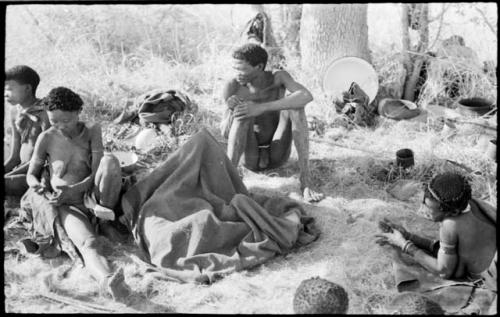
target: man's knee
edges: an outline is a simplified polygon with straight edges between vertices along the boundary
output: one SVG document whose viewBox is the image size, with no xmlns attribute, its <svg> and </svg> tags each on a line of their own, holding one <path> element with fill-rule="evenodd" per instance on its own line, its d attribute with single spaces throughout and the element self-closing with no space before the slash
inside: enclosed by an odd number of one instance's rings
<svg viewBox="0 0 500 317">
<path fill-rule="evenodd" d="M 250 118 L 240 118 L 234 117 L 232 121 L 231 128 L 231 129 L 235 128 L 240 129 L 249 127 L 253 120 Z"/>
<path fill-rule="evenodd" d="M 287 114 L 292 122 L 293 123 L 302 123 L 300 124 L 306 123 L 307 125 L 306 115 L 305 117 L 305 112 L 304 108 L 300 108 L 296 109 L 291 109 L 287 110 Z"/>
</svg>

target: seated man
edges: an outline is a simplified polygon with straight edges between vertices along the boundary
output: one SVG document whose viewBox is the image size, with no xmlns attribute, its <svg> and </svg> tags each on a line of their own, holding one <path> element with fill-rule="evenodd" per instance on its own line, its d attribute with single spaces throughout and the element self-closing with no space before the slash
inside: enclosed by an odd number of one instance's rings
<svg viewBox="0 0 500 317">
<path fill-rule="evenodd" d="M 312 95 L 305 87 L 298 83 L 285 71 L 265 71 L 268 55 L 264 48 L 256 44 L 245 44 L 233 53 L 233 66 L 237 76 L 225 84 L 223 91 L 223 98 L 226 102 L 228 107 L 221 128 L 223 135 L 228 138 L 228 144 L 227 153 L 233 165 L 237 166 L 242 157 L 244 167 L 254 171 L 278 167 L 288 160 L 291 150 L 291 143 L 293 138 L 298 154 L 301 190 L 305 199 L 309 201 L 317 201 L 322 199 L 323 195 L 312 190 L 309 177 L 308 160 L 308 131 L 306 117 L 304 109 L 306 104 L 312 100 Z M 285 96 L 287 89 L 291 94 Z"/>
<path fill-rule="evenodd" d="M 40 81 L 39 75 L 30 67 L 23 65 L 19 65 L 13 67 L 6 71 L 5 76 L 5 96 L 7 101 L 12 105 L 17 106 L 10 111 L 11 131 L 12 134 L 10 146 L 10 155 L 4 163 L 4 169 L 5 195 L 21 197 L 25 193 L 28 188 L 26 181 L 26 175 L 36 140 L 40 133 L 50 127 L 50 124 L 46 113 L 36 97 L 36 90 Z"/>
<path fill-rule="evenodd" d="M 70 255 L 75 253 L 73 247 L 75 247 L 92 276 L 98 280 L 117 301 L 129 295 L 129 289 L 124 282 L 122 269 L 114 274 L 107 261 L 97 250 L 97 237 L 91 223 L 93 216 L 84 204 L 84 200 L 88 201 L 90 196 L 94 195 L 101 208 L 113 208 L 118 201 L 121 187 L 121 174 L 119 162 L 114 156 L 104 155 L 100 125 L 81 122 L 79 118 L 83 103 L 80 97 L 68 88 L 60 87 L 51 90 L 42 102 L 48 111 L 48 116 L 52 127 L 40 135 L 35 145 L 34 153 L 29 166 L 27 181 L 30 188 L 22 198 L 21 206 L 30 210 L 34 230 L 39 234 L 50 238 Z M 48 181 L 43 175 L 45 171 L 44 165 L 48 166 Z M 70 241 L 65 240 L 66 234 Z"/>
<path fill-rule="evenodd" d="M 406 253 L 412 255 L 415 261 L 431 272 L 438 274 L 445 279 L 460 278 L 484 279 L 485 285 L 496 293 L 496 209 L 482 201 L 471 198 L 471 187 L 463 176 L 453 173 L 444 173 L 434 177 L 426 188 L 421 208 L 430 219 L 440 223 L 439 241 L 434 241 L 416 236 L 408 232 L 401 226 L 394 224 L 389 221 L 381 222 L 381 228 L 385 232 L 377 235 L 379 244 L 387 244 L 398 247 Z"/>
</svg>

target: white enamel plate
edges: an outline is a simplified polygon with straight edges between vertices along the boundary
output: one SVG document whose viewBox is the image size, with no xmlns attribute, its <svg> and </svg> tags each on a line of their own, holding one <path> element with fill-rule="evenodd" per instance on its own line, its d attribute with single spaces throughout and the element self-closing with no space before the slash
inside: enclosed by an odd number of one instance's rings
<svg viewBox="0 0 500 317">
<path fill-rule="evenodd" d="M 135 153 L 131 152 L 121 151 L 115 151 L 111 153 L 119 160 L 121 166 L 126 166 L 134 163 L 138 161 L 138 157 Z"/>
<path fill-rule="evenodd" d="M 374 99 L 378 91 L 378 77 L 376 72 L 372 65 L 363 59 L 356 57 L 343 57 L 332 62 L 326 69 L 322 83 L 324 92 L 329 95 L 342 99 L 342 93 L 346 91 L 350 88 L 352 82 L 356 82 L 369 97 L 371 103 Z"/>
</svg>

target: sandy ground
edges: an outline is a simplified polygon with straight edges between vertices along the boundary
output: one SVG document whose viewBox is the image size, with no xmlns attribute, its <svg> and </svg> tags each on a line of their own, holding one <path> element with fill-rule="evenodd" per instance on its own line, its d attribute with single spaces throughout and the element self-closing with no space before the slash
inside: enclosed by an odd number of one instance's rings
<svg viewBox="0 0 500 317">
<path fill-rule="evenodd" d="M 311 142 L 311 172 L 314 183 L 327 197 L 317 205 L 304 203 L 304 207 L 315 220 L 321 231 L 321 237 L 310 245 L 279 256 L 255 268 L 232 274 L 211 285 L 180 284 L 153 278 L 144 272 L 144 266 L 132 259 L 137 250 L 133 244 L 112 245 L 103 237 L 103 249 L 117 265 L 124 268 L 126 280 L 134 291 L 134 303 L 129 307 L 114 303 L 98 294 L 97 284 L 86 275 L 84 269 L 74 267 L 69 276 L 61 280 L 50 280 L 47 276 L 61 271 L 69 262 L 63 259 L 44 261 L 38 258 L 20 258 L 7 254 L 5 258 L 5 306 L 7 312 L 34 313 L 44 312 L 50 313 L 96 312 L 105 308 L 118 312 L 161 312 L 198 313 L 293 313 L 292 303 L 294 292 L 302 280 L 315 276 L 321 276 L 344 286 L 349 294 L 349 314 L 361 314 L 381 312 L 384 299 L 367 303 L 374 296 L 395 294 L 390 252 L 374 243 L 374 234 L 378 232 L 377 222 L 385 216 L 403 224 L 412 231 L 431 236 L 437 234 L 437 225 L 416 214 L 420 199 L 418 192 L 407 201 L 397 200 L 385 190 L 389 184 L 370 178 L 376 165 L 392 159 L 396 150 L 405 144 L 414 148 L 416 166 L 427 164 L 430 141 L 435 133 L 426 133 L 419 123 L 387 123 L 375 131 L 364 130 L 342 131 L 331 129 L 324 138 Z M 291 161 L 281 168 L 260 174 L 245 171 L 244 182 L 251 191 L 300 199 L 296 153 L 292 152 Z M 5 249 L 9 248 L 22 233 L 21 229 L 3 229 L 6 236 Z M 433 155 L 444 155 L 450 145 L 437 142 L 432 149 Z M 55 295 L 79 301 L 65 303 L 47 298 Z M 469 149 L 474 156 L 477 150 L 471 142 Z M 331 144 L 334 140 L 346 145 L 342 147 Z M 464 140 L 456 139 L 456 146 L 461 147 Z"/>
</svg>

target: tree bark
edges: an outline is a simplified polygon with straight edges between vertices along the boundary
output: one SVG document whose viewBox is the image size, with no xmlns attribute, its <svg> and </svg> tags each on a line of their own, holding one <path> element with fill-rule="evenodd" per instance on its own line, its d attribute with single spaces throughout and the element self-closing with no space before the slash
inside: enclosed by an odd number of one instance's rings
<svg viewBox="0 0 500 317">
<path fill-rule="evenodd" d="M 420 76 L 421 70 L 426 58 L 425 54 L 429 44 L 429 30 L 428 26 L 429 22 L 428 11 L 428 4 L 424 3 L 420 3 L 416 5 L 414 10 L 409 11 L 409 4 L 402 4 L 402 28 L 403 52 L 405 63 L 406 73 L 406 77 L 404 89 L 403 99 L 411 101 L 415 101 L 415 95 L 417 83 Z M 417 22 L 419 38 L 418 43 L 412 45 L 409 35 L 410 19 Z"/>
<path fill-rule="evenodd" d="M 303 4 L 302 15 L 300 29 L 300 41 L 301 63 L 302 68 L 312 72 L 323 73 L 326 66 L 334 60 L 342 57 L 353 56 L 362 58 L 370 62 L 371 58 L 368 46 L 367 4 Z"/>
<path fill-rule="evenodd" d="M 275 37 L 278 46 L 284 49 L 285 53 L 291 57 L 295 58 L 300 57 L 300 23 L 302 12 L 302 4 L 274 4 L 269 6 L 268 4 L 266 12 L 271 19 Z"/>
</svg>

